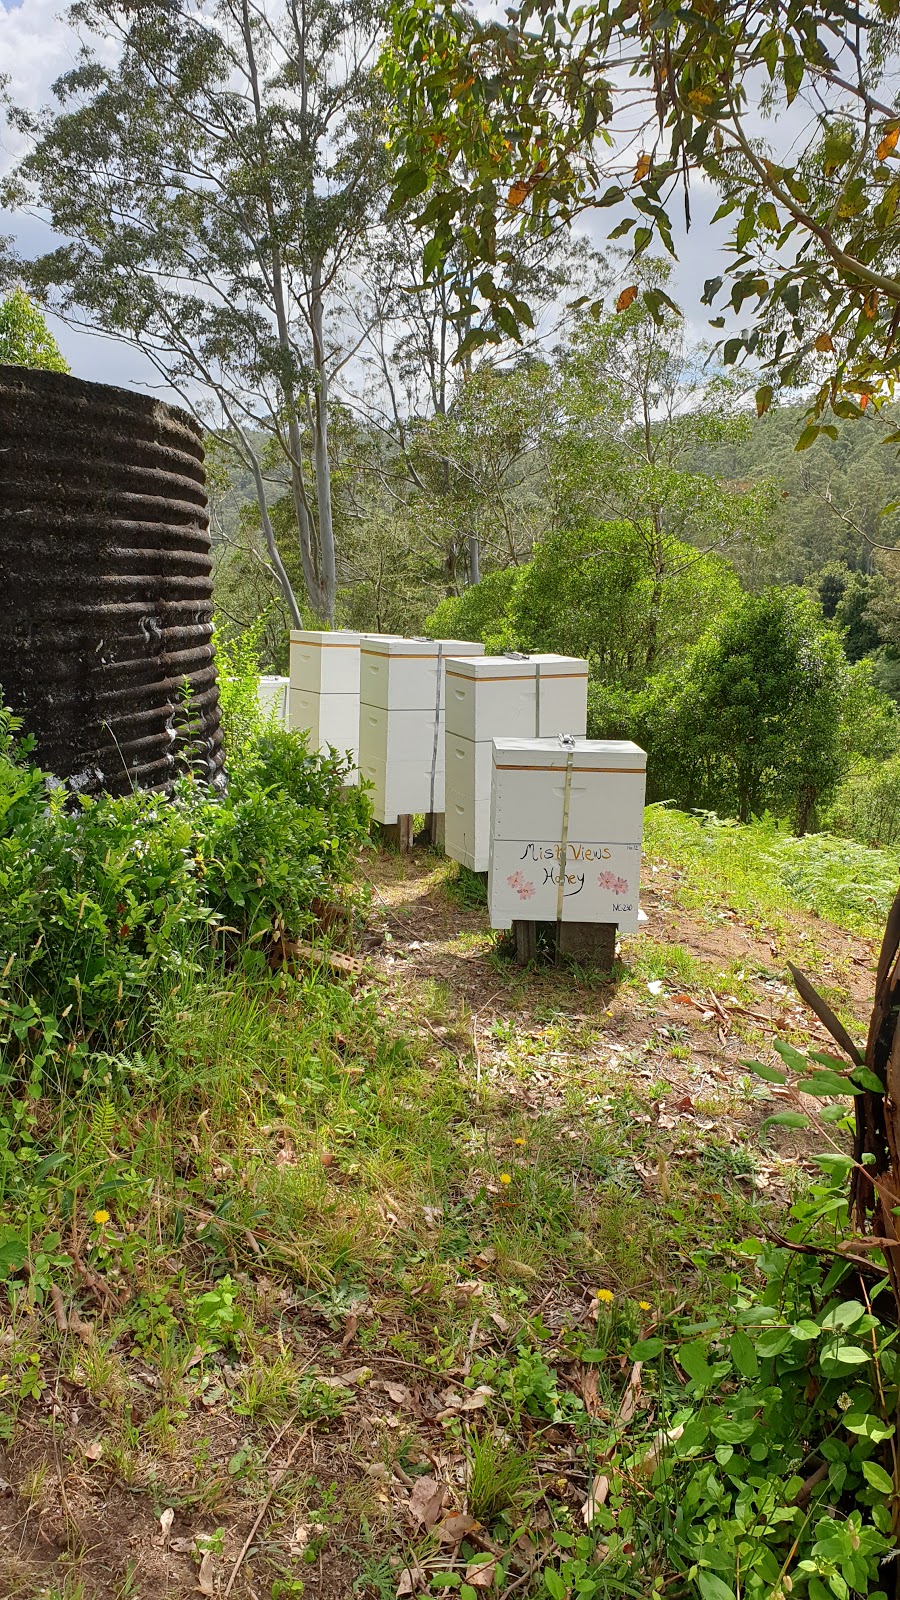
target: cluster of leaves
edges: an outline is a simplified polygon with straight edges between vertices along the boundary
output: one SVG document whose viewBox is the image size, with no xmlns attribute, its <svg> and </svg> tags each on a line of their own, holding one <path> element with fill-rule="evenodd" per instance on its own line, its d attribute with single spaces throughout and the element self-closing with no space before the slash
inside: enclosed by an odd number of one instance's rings
<svg viewBox="0 0 900 1600">
<path fill-rule="evenodd" d="M 690 222 L 689 174 L 700 169 L 724 194 L 718 217 L 733 219 L 728 267 L 733 315 L 753 302 L 756 322 L 724 340 L 726 364 L 746 354 L 770 363 L 774 382 L 820 377 L 815 413 L 801 444 L 813 443 L 828 405 L 839 415 L 857 416 L 897 373 L 896 322 L 900 285 L 896 272 L 898 115 L 881 86 L 890 80 L 896 45 L 894 5 L 848 12 L 834 0 L 789 5 L 775 17 L 766 1 L 739 6 L 728 0 L 674 13 L 665 1 L 594 0 L 584 5 L 522 0 L 499 20 L 433 0 L 409 0 L 392 8 L 393 31 L 383 70 L 396 111 L 399 167 L 395 202 L 426 196 L 420 215 L 426 273 L 447 271 L 466 315 L 475 310 L 468 285 L 475 281 L 492 314 L 472 324 L 471 343 L 490 341 L 531 320 L 499 282 L 498 220 L 518 212 L 524 230 L 547 231 L 592 206 L 624 211 L 609 237 L 627 239 L 637 258 L 658 238 L 673 255 L 673 205 L 681 197 Z M 792 107 L 791 142 L 765 144 L 747 124 L 759 111 L 772 116 Z M 661 320 L 671 303 L 661 286 L 648 286 L 644 303 Z M 467 275 L 451 263 L 451 243 L 464 242 Z M 617 308 L 626 311 L 640 292 L 635 282 L 620 293 Z M 713 305 L 725 279 L 708 280 L 704 298 Z M 757 397 L 761 413 L 772 401 L 773 384 L 763 384 Z"/>
<path fill-rule="evenodd" d="M 21 288 L 15 288 L 0 303 L 0 364 L 5 364 L 67 373 L 69 369 L 39 309 Z"/>
</svg>

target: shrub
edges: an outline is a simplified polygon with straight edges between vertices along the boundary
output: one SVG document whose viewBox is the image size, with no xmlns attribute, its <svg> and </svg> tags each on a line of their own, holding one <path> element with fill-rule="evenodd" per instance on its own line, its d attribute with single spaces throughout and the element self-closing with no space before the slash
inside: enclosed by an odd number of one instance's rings
<svg viewBox="0 0 900 1600">
<path fill-rule="evenodd" d="M 433 638 L 457 638 L 476 640 L 484 643 L 489 654 L 498 654 L 504 650 L 517 647 L 509 617 L 510 608 L 524 568 L 510 567 L 488 574 L 478 583 L 466 589 L 462 595 L 449 597 L 441 601 L 426 621 L 426 627 Z"/>
<path fill-rule="evenodd" d="M 768 811 L 791 818 L 797 831 L 804 833 L 859 754 L 883 752 L 897 742 L 897 718 L 887 699 L 873 686 L 867 663 L 850 669 L 836 633 L 827 626 L 815 601 L 801 590 L 774 589 L 758 595 L 743 595 L 708 631 L 680 669 L 653 678 L 630 708 L 635 734 L 651 753 L 651 794 L 747 820 Z"/>
<path fill-rule="evenodd" d="M 831 830 L 847 835 L 868 846 L 883 847 L 900 846 L 900 754 L 890 759 L 854 774 L 842 784 L 828 813 L 827 824 Z"/>
<path fill-rule="evenodd" d="M 234 783 L 223 795 L 186 773 L 168 795 L 140 792 L 122 798 L 73 796 L 30 764 L 28 750 L 15 744 L 12 721 L 7 714 L 0 722 L 0 1040 L 5 1058 L 0 1087 L 30 1079 L 32 1094 L 80 1076 L 89 1049 L 118 1048 L 143 1033 L 156 996 L 173 974 L 202 970 L 225 940 L 261 941 L 284 932 L 299 933 L 316 918 L 322 902 L 348 897 L 352 855 L 367 837 L 368 805 L 356 788 L 344 789 L 346 758 L 310 754 L 303 736 L 270 727 L 244 741 Z"/>
</svg>

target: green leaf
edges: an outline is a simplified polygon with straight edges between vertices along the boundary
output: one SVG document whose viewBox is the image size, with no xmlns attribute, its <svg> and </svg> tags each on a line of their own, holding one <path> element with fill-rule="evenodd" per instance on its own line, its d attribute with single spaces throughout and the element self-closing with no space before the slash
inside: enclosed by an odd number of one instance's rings
<svg viewBox="0 0 900 1600">
<path fill-rule="evenodd" d="M 818 1338 L 822 1331 L 818 1324 L 811 1319 L 805 1318 L 792 1325 L 789 1331 L 792 1339 L 798 1342 L 807 1342 Z"/>
<path fill-rule="evenodd" d="M 821 429 L 818 425 L 813 424 L 809 424 L 801 433 L 795 446 L 795 451 L 799 452 L 808 449 L 815 441 L 818 437 Z"/>
<path fill-rule="evenodd" d="M 870 1486 L 888 1495 L 892 1495 L 894 1491 L 894 1481 L 884 1468 L 872 1461 L 864 1461 L 862 1467 L 863 1475 Z"/>
<path fill-rule="evenodd" d="M 798 1074 L 805 1074 L 808 1070 L 808 1058 L 794 1047 L 782 1040 L 776 1038 L 773 1042 L 773 1047 L 788 1068 Z"/>
<path fill-rule="evenodd" d="M 754 1345 L 745 1332 L 738 1329 L 733 1333 L 730 1343 L 730 1354 L 735 1367 L 742 1376 L 749 1378 L 755 1378 L 759 1371 L 759 1364 Z"/>
<path fill-rule="evenodd" d="M 648 1361 L 657 1357 L 665 1349 L 665 1342 L 661 1338 L 656 1337 L 636 1342 L 631 1346 L 630 1353 L 631 1360 Z"/>
<path fill-rule="evenodd" d="M 678 1353 L 678 1361 L 691 1380 L 704 1387 L 708 1387 L 714 1379 L 713 1369 L 707 1363 L 705 1346 L 699 1341 L 694 1341 L 682 1347 Z"/>
<path fill-rule="evenodd" d="M 757 1423 L 753 1418 L 741 1421 L 732 1419 L 727 1419 L 713 1424 L 712 1431 L 714 1437 L 724 1443 L 733 1445 L 743 1443 L 750 1439 L 757 1430 Z"/>
<path fill-rule="evenodd" d="M 836 1122 L 848 1117 L 848 1111 L 845 1106 L 837 1104 L 829 1104 L 821 1109 L 819 1115 L 822 1121 L 831 1122 Z"/>
<path fill-rule="evenodd" d="M 23 1267 L 28 1260 L 28 1248 L 26 1242 L 13 1229 L 1 1229 L 0 1234 L 0 1282 Z"/>
<path fill-rule="evenodd" d="M 811 1096 L 826 1098 L 842 1097 L 863 1092 L 848 1078 L 843 1078 L 834 1072 L 817 1071 L 800 1080 L 797 1086 L 800 1091 Z"/>
<path fill-rule="evenodd" d="M 731 1587 L 715 1574 L 701 1569 L 697 1574 L 697 1582 L 703 1600 L 736 1600 L 735 1593 Z"/>
<path fill-rule="evenodd" d="M 872 1358 L 872 1353 L 861 1349 L 856 1346 L 846 1344 L 840 1346 L 835 1350 L 827 1352 L 836 1360 L 845 1366 L 859 1366 L 869 1363 Z"/>
<path fill-rule="evenodd" d="M 776 1125 L 800 1129 L 810 1127 L 809 1118 L 801 1113 L 797 1112 L 785 1111 L 773 1115 L 763 1120 L 761 1127 Z"/>
<path fill-rule="evenodd" d="M 880 1418 L 870 1413 L 848 1411 L 842 1419 L 844 1428 L 853 1433 L 869 1439 L 873 1442 L 879 1443 L 893 1436 L 895 1429 L 893 1424 L 886 1423 Z"/>
<path fill-rule="evenodd" d="M 787 1074 L 779 1069 L 760 1062 L 749 1060 L 742 1060 L 740 1064 L 758 1076 L 769 1082 L 781 1085 L 787 1084 Z"/>
<path fill-rule="evenodd" d="M 543 1572 L 544 1584 L 552 1600 L 566 1600 L 567 1587 L 558 1570 L 548 1568 Z"/>
<path fill-rule="evenodd" d="M 886 1087 L 879 1077 L 866 1066 L 860 1066 L 853 1069 L 852 1076 L 853 1080 L 862 1089 L 883 1095 Z"/>
<path fill-rule="evenodd" d="M 821 1326 L 824 1331 L 835 1331 L 841 1329 L 848 1329 L 856 1325 L 865 1314 L 865 1309 L 859 1301 L 853 1300 L 848 1300 L 829 1310 L 821 1319 Z"/>
</svg>

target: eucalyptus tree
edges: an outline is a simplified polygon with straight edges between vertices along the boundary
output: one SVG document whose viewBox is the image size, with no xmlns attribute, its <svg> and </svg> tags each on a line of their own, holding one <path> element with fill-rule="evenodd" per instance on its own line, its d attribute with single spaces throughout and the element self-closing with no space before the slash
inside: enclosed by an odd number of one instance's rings
<svg viewBox="0 0 900 1600">
<path fill-rule="evenodd" d="M 296 625 L 302 617 L 269 516 L 258 437 L 274 437 L 287 467 L 303 580 L 313 613 L 328 621 L 335 615 L 336 559 L 329 448 L 329 405 L 337 373 L 352 354 L 337 310 L 344 283 L 352 276 L 381 203 L 387 171 L 380 83 L 373 69 L 378 49 L 377 20 L 370 0 L 292 0 L 264 5 L 247 0 L 79 0 L 69 15 L 90 40 L 76 66 L 54 85 L 55 104 L 36 115 L 9 109 L 30 146 L 2 193 L 6 205 L 38 211 L 67 242 L 27 264 L 28 278 L 58 313 L 132 341 L 148 354 L 170 385 L 215 425 L 252 474 L 270 563 Z"/>
<path fill-rule="evenodd" d="M 522 521 L 524 465 L 533 453 L 540 431 L 534 402 L 549 350 L 573 320 L 577 304 L 598 294 L 607 274 L 606 262 L 584 236 L 522 237 L 511 227 L 502 241 L 502 281 L 527 331 L 511 321 L 499 343 L 472 343 L 472 332 L 479 292 L 476 281 L 468 283 L 469 307 L 461 311 L 453 285 L 466 270 L 462 245 L 438 271 L 423 274 L 420 239 L 402 202 L 394 207 L 367 258 L 364 293 L 355 304 L 361 342 L 354 370 L 352 405 L 383 448 L 367 454 L 367 469 L 379 478 L 383 511 L 391 505 L 448 593 L 480 579 L 482 560 L 514 562 L 529 551 L 533 535 L 527 515 Z"/>
</svg>

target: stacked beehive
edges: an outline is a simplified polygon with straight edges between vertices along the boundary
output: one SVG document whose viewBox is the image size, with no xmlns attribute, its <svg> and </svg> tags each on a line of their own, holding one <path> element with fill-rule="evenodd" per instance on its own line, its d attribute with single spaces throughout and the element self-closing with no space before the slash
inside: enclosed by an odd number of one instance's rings
<svg viewBox="0 0 900 1600">
<path fill-rule="evenodd" d="M 629 741 L 497 738 L 493 742 L 489 907 L 492 927 L 507 928 L 516 920 L 616 924 L 622 932 L 637 930 L 646 753 Z"/>
<path fill-rule="evenodd" d="M 536 654 L 528 656 L 492 656 L 453 660 L 446 668 L 446 854 L 475 871 L 486 871 L 490 862 L 492 741 L 495 736 L 583 735 L 586 729 L 588 662 L 555 654 Z"/>
<path fill-rule="evenodd" d="M 444 672 L 446 659 L 460 655 L 475 656 L 484 651 L 482 645 L 473 641 L 409 639 L 369 636 L 363 638 L 360 655 L 360 723 L 359 766 L 362 776 L 371 783 L 375 820 L 392 825 L 399 817 L 416 813 L 437 814 L 444 811 Z"/>
<path fill-rule="evenodd" d="M 289 727 L 309 732 L 311 748 L 323 750 L 330 746 L 352 753 L 355 765 L 358 758 L 360 707 L 360 633 L 344 631 L 292 630 L 290 637 L 290 686 Z"/>
<path fill-rule="evenodd" d="M 264 675 L 259 678 L 258 701 L 261 713 L 267 719 L 273 716 L 281 727 L 288 726 L 288 700 L 289 678 L 275 675 Z"/>
</svg>

